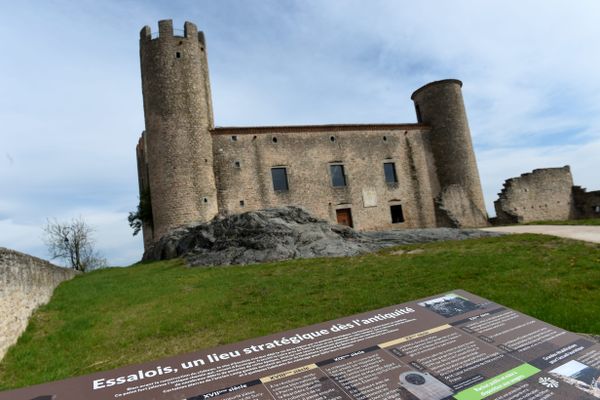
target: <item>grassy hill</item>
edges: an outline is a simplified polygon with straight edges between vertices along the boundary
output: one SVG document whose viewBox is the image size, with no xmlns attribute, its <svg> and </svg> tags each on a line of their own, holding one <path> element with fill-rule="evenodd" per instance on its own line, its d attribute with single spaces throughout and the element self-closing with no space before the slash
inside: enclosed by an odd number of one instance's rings
<svg viewBox="0 0 600 400">
<path fill-rule="evenodd" d="M 458 288 L 462 288 L 572 331 L 600 334 L 600 245 L 591 244 L 538 235 L 511 235 L 503 237 L 400 247 L 405 250 L 417 248 L 425 250 L 418 254 L 392 254 L 398 248 L 353 258 L 295 260 L 258 265 L 214 268 L 187 268 L 179 260 L 140 264 L 124 269 L 119 268 L 96 271 L 59 285 L 51 302 L 36 312 L 27 330 L 0 365 L 0 390 L 29 385 L 94 372 L 237 341 L 366 311 Z"/>
</svg>

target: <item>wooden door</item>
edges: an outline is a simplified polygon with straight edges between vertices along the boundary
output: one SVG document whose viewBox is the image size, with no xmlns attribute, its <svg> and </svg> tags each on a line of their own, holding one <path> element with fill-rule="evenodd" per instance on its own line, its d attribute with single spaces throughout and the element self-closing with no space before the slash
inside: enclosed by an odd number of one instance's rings
<svg viewBox="0 0 600 400">
<path fill-rule="evenodd" d="M 347 208 L 345 209 L 340 209 L 336 210 L 336 212 L 337 220 L 338 224 L 345 225 L 351 227 L 353 227 L 353 225 L 351 213 L 351 209 Z"/>
</svg>

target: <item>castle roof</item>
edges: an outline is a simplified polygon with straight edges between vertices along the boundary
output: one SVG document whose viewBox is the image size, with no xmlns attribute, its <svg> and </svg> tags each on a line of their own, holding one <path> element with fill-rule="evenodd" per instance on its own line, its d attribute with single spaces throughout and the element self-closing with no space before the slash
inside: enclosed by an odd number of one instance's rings
<svg viewBox="0 0 600 400">
<path fill-rule="evenodd" d="M 420 123 L 406 123 L 402 124 L 335 124 L 313 125 L 298 125 L 276 126 L 261 126 L 239 127 L 216 127 L 210 130 L 212 134 L 246 134 L 271 133 L 322 132 L 357 131 L 377 131 L 382 130 L 386 131 L 397 130 L 414 130 L 429 129 L 429 125 Z"/>
</svg>

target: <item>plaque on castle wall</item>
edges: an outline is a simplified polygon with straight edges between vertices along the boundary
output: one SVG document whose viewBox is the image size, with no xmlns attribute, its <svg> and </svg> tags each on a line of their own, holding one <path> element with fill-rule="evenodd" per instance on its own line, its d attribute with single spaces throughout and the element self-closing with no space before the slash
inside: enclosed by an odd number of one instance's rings
<svg viewBox="0 0 600 400">
<path fill-rule="evenodd" d="M 363 204 L 365 208 L 372 207 L 377 207 L 377 194 L 376 190 L 372 189 L 362 189 Z"/>
<path fill-rule="evenodd" d="M 35 399 L 74 400 L 126 399 L 135 400 L 295 400 L 307 399 L 338 400 L 450 400 L 600 399 L 600 346 L 587 339 L 462 290 L 455 290 L 426 298 L 263 337 L 160 360 L 7 392 L 0 392 L 0 400 L 31 400 Z"/>
</svg>

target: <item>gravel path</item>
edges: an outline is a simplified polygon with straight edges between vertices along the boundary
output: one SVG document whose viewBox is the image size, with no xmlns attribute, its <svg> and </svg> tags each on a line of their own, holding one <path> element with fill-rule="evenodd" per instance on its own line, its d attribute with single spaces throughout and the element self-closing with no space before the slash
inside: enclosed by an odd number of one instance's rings
<svg viewBox="0 0 600 400">
<path fill-rule="evenodd" d="M 483 228 L 482 230 L 490 232 L 513 233 L 526 233 L 543 234 L 578 240 L 596 243 L 600 243 L 600 226 L 568 225 L 522 225 L 518 226 L 497 227 L 487 228 Z"/>
</svg>

